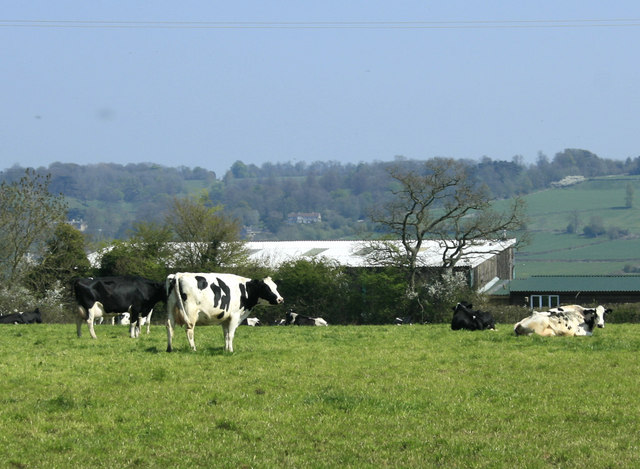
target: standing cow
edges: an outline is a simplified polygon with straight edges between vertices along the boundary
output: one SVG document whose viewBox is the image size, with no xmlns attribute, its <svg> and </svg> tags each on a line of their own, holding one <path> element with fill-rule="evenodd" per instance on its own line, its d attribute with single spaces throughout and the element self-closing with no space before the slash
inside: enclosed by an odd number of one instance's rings
<svg viewBox="0 0 640 469">
<path fill-rule="evenodd" d="M 167 276 L 166 286 L 168 319 L 167 324 L 168 341 L 167 352 L 171 352 L 173 332 L 176 324 L 185 326 L 187 338 L 191 347 L 195 351 L 194 330 L 195 324 L 220 324 L 223 330 L 225 342 L 224 350 L 233 353 L 233 340 L 236 328 L 249 315 L 250 311 L 261 299 L 273 305 L 285 302 L 277 290 L 276 285 L 270 277 L 260 280 L 247 278 L 231 274 L 213 273 L 177 273 Z"/>
<path fill-rule="evenodd" d="M 164 285 L 160 282 L 156 282 L 145 278 L 133 276 L 114 276 L 112 277 L 86 278 L 76 279 L 73 286 L 78 309 L 78 315 L 76 319 L 78 337 L 81 337 L 81 328 L 83 320 L 87 323 L 91 337 L 96 338 L 94 327 L 94 319 L 107 315 L 112 316 L 125 312 L 130 314 L 130 334 L 132 338 L 139 337 L 141 318 L 150 316 L 154 307 L 157 302 L 166 300 Z"/>
</svg>

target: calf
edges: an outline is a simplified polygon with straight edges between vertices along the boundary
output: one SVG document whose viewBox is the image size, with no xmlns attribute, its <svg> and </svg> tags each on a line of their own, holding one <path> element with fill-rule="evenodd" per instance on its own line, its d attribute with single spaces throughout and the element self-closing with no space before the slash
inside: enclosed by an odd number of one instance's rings
<svg viewBox="0 0 640 469">
<path fill-rule="evenodd" d="M 495 321 L 490 313 L 478 310 L 473 310 L 473 305 L 466 302 L 460 302 L 453 308 L 454 314 L 452 319 L 451 328 L 453 330 L 483 330 L 488 329 L 495 330 Z"/>
<path fill-rule="evenodd" d="M 78 313 L 76 320 L 78 337 L 81 337 L 81 327 L 83 320 L 87 323 L 91 337 L 96 338 L 94 327 L 94 319 L 105 315 L 112 316 L 127 312 L 130 316 L 130 336 L 134 338 L 139 336 L 141 321 L 141 317 L 150 317 L 154 306 L 157 302 L 166 300 L 164 284 L 140 277 L 128 276 L 117 276 L 113 277 L 85 278 L 74 280 L 74 292 L 78 308 Z"/>
<path fill-rule="evenodd" d="M 324 319 L 320 317 L 314 318 L 302 315 L 294 312 L 291 309 L 286 315 L 285 324 L 289 325 L 312 326 L 328 326 L 328 323 Z"/>
<path fill-rule="evenodd" d="M 609 309 L 605 309 L 602 305 L 595 308 L 585 308 L 561 307 L 543 312 L 534 312 L 529 316 L 517 323 L 514 327 L 514 332 L 518 335 L 525 335 L 536 334 L 547 337 L 552 336 L 591 336 L 595 327 L 604 327 L 604 315 L 612 311 Z"/>
<path fill-rule="evenodd" d="M 167 322 L 168 352 L 172 352 L 172 338 L 175 325 L 184 325 L 190 346 L 195 351 L 194 330 L 195 324 L 221 324 L 224 334 L 226 351 L 233 352 L 233 338 L 238 325 L 248 316 L 251 310 L 261 299 L 273 305 L 282 304 L 284 300 L 277 291 L 276 285 L 270 277 L 261 280 L 242 277 L 231 274 L 205 273 L 178 273 L 167 277 L 166 284 L 168 318 Z"/>
</svg>

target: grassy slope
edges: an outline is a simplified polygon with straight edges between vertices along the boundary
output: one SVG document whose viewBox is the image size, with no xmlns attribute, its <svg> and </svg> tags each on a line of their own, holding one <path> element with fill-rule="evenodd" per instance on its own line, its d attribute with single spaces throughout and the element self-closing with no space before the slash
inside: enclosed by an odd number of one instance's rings
<svg viewBox="0 0 640 469">
<path fill-rule="evenodd" d="M 38 325 L 34 326 L 0 326 L 0 402 L 0 443 L 5 467 L 507 467 L 635 467 L 639 466 L 640 404 L 636 396 L 640 325 L 609 325 L 589 338 L 514 337 L 510 325 L 500 325 L 498 332 L 452 332 L 446 325 L 303 328 L 283 327 L 241 328 L 236 336 L 235 355 L 223 355 L 220 327 L 196 327 L 197 353 L 189 352 L 183 331 L 178 331 L 176 353 L 165 354 L 166 339 L 163 327 L 153 327 L 151 335 L 129 340 L 124 327 L 98 326 L 98 340 L 76 337 L 73 325 Z"/>
<path fill-rule="evenodd" d="M 620 273 L 625 265 L 640 265 L 640 204 L 638 195 L 640 191 L 640 177 L 623 177 L 598 178 L 566 188 L 541 191 L 526 197 L 531 220 L 529 227 L 533 236 L 532 244 L 516 254 L 516 275 L 521 278 L 531 275 L 550 274 L 607 274 Z M 575 234 L 566 234 L 566 228 L 576 211 L 578 214 L 580 234 L 585 225 L 589 224 L 592 217 L 598 217 L 603 221 L 605 228 L 614 227 L 628 230 L 631 235 L 625 239 L 611 240 L 606 235 L 595 239 Z M 632 208 L 625 208 L 626 187 L 629 182 L 634 186 L 635 202 Z"/>
</svg>

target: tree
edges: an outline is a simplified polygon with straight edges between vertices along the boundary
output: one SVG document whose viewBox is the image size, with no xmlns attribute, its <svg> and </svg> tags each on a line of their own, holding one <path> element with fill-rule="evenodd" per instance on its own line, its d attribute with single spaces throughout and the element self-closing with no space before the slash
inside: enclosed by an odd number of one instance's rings
<svg viewBox="0 0 640 469">
<path fill-rule="evenodd" d="M 211 207 L 207 205 L 208 198 L 207 194 L 203 194 L 198 198 L 175 198 L 170 212 L 166 218 L 166 224 L 172 230 L 175 240 L 181 243 L 176 257 L 177 267 L 184 270 L 209 272 L 218 270 L 222 267 L 228 268 L 246 260 L 246 251 L 243 243 L 240 239 L 240 228 L 237 222 L 226 216 L 222 211 L 222 207 L 218 205 Z"/>
<path fill-rule="evenodd" d="M 65 222 L 61 222 L 55 228 L 53 235 L 46 241 L 43 254 L 39 263 L 29 268 L 26 275 L 25 282 L 33 292 L 40 297 L 45 296 L 47 291 L 59 287 L 69 287 L 73 278 L 78 277 L 83 277 L 89 274 L 90 264 L 85 251 L 85 241 L 83 233 Z"/>
<path fill-rule="evenodd" d="M 420 169 L 408 170 L 400 166 L 391 167 L 388 172 L 394 182 L 391 200 L 372 212 L 371 220 L 382 226 L 391 238 L 400 240 L 400 245 L 384 242 L 370 243 L 372 258 L 386 264 L 394 264 L 402 268 L 406 275 L 407 295 L 417 300 L 419 308 L 424 311 L 417 287 L 417 275 L 420 268 L 418 256 L 426 239 L 438 239 L 443 249 L 442 266 L 450 270 L 463 258 L 474 254 L 474 247 L 489 240 L 503 239 L 507 233 L 520 229 L 526 221 L 524 200 L 516 198 L 511 206 L 501 214 L 492 208 L 490 195 L 486 187 L 475 183 L 468 172 L 468 166 L 463 162 L 447 159 L 428 160 Z"/>
<path fill-rule="evenodd" d="M 9 183 L 4 180 L 0 185 L 0 274 L 5 281 L 12 283 L 18 276 L 27 259 L 29 254 L 37 254 L 42 247 L 45 240 L 51 237 L 55 228 L 65 217 L 67 206 L 62 195 L 52 195 L 49 191 L 50 175 L 42 176 L 31 169 L 27 169 L 24 176 L 18 181 Z"/>
<path fill-rule="evenodd" d="M 134 225 L 134 229 L 128 241 L 117 241 L 112 244 L 110 249 L 102 256 L 100 268 L 98 274 L 102 276 L 109 275 L 135 275 L 158 281 L 162 281 L 166 277 L 172 257 L 172 249 L 170 245 L 172 238 L 172 233 L 169 227 L 150 222 L 142 222 Z"/>
<path fill-rule="evenodd" d="M 626 188 L 625 203 L 625 207 L 628 208 L 633 208 L 634 187 L 631 183 L 627 183 Z"/>
<path fill-rule="evenodd" d="M 348 280 L 343 271 L 342 267 L 326 260 L 313 258 L 287 261 L 279 267 L 277 272 L 278 284 L 278 289 L 285 299 L 287 305 L 299 313 L 313 317 L 321 316 L 330 323 L 336 324 L 345 322 L 345 311 L 335 305 L 345 305 L 349 293 Z"/>
</svg>

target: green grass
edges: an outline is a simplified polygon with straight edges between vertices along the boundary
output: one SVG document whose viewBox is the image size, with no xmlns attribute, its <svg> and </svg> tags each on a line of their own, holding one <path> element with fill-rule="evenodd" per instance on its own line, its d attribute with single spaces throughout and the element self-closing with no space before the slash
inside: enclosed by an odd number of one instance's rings
<svg viewBox="0 0 640 469">
<path fill-rule="evenodd" d="M 640 182 L 640 176 L 598 177 L 570 187 L 544 190 L 525 196 L 530 220 L 528 227 L 532 235 L 532 242 L 516 254 L 516 274 L 520 279 L 531 275 L 620 274 L 627 265 L 636 266 L 640 265 Z M 606 235 L 595 238 L 587 238 L 581 234 L 584 227 L 591 222 L 593 216 L 601 220 L 605 228 L 615 227 L 627 231 L 629 236 L 619 239 L 611 239 Z M 635 193 L 633 207 L 625 208 L 627 183 L 633 185 Z M 578 234 L 568 234 L 565 229 L 577 214 Z M 497 206 L 503 208 L 508 201 L 500 201 Z"/>
<path fill-rule="evenodd" d="M 640 404 L 636 391 L 639 371 L 640 325 L 611 324 L 591 337 L 565 338 L 514 337 L 511 325 L 500 325 L 498 332 L 452 332 L 447 325 L 411 326 L 336 326 L 325 328 L 266 327 L 238 329 L 234 354 L 224 354 L 220 327 L 196 327 L 197 352 L 190 352 L 182 329 L 176 332 L 174 353 L 167 354 L 165 329 L 156 325 L 150 335 L 131 340 L 125 327 L 97 326 L 98 340 L 75 337 L 75 325 L 0 326 L 0 443 L 3 467 L 297 467 L 448 467 L 640 467 Z"/>
</svg>

